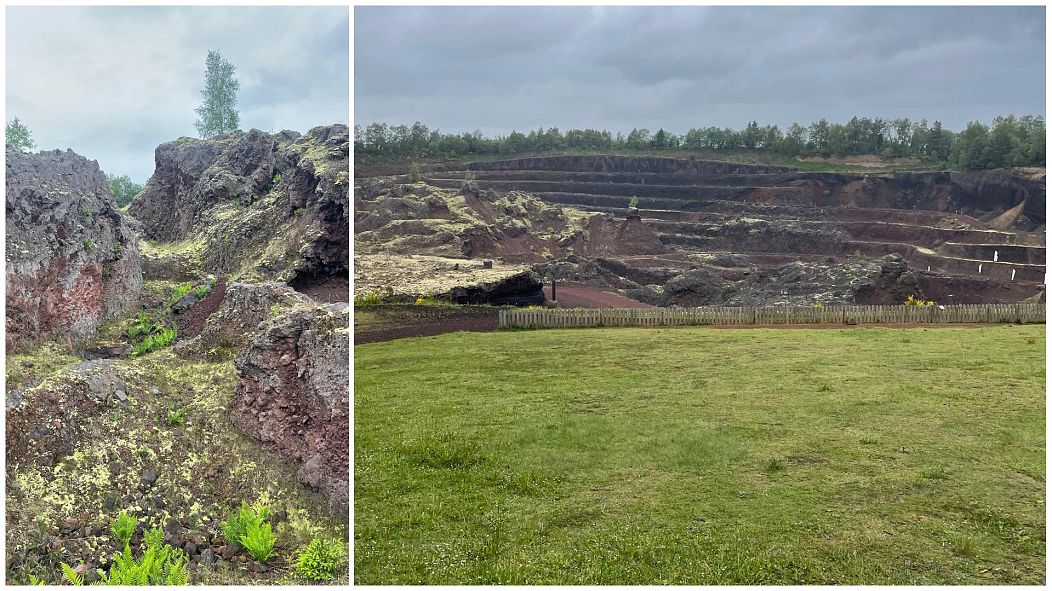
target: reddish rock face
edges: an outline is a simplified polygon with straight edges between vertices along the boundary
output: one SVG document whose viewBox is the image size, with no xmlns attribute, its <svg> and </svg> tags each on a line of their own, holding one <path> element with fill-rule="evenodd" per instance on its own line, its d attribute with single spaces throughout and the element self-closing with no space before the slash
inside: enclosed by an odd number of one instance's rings
<svg viewBox="0 0 1052 591">
<path fill-rule="evenodd" d="M 349 315 L 346 303 L 296 309 L 266 322 L 259 336 L 240 353 L 235 361 L 240 377 L 231 408 L 231 421 L 239 429 L 271 446 L 284 458 L 300 465 L 298 476 L 300 481 L 327 494 L 334 510 L 345 508 L 348 502 L 349 446 L 348 386 L 349 382 Z"/>
<path fill-rule="evenodd" d="M 47 338 L 69 338 L 73 344 L 93 338 L 100 322 L 121 314 L 135 303 L 141 290 L 142 278 L 140 257 L 134 236 L 112 198 L 107 180 L 97 164 L 69 151 L 54 151 L 31 154 L 9 149 L 6 154 L 6 236 L 7 244 L 6 289 L 7 346 L 10 352 Z"/>
</svg>

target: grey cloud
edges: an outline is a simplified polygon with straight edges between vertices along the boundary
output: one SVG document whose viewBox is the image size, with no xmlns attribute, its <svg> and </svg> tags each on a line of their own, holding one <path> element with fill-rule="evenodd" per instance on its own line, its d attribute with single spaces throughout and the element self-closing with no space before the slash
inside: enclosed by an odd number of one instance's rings
<svg viewBox="0 0 1052 591">
<path fill-rule="evenodd" d="M 962 128 L 968 121 L 1008 113 L 1044 114 L 1044 7 L 538 7 L 534 8 L 412 7 L 368 7 L 355 10 L 355 122 L 423 123 L 449 131 L 481 130 L 496 133 L 545 127 L 602 127 L 626 131 L 635 125 L 683 131 L 690 127 L 712 125 L 740 127 L 752 119 L 783 125 L 825 118 L 842 121 L 854 115 L 941 119 L 947 127 Z"/>
<path fill-rule="evenodd" d="M 205 56 L 210 49 L 217 49 L 236 66 L 240 83 L 239 104 L 242 128 L 306 130 L 313 126 L 347 121 L 349 113 L 349 9 L 342 7 L 7 7 L 6 117 L 20 117 L 32 130 L 39 149 L 70 148 L 99 163 L 108 173 L 127 174 L 141 183 L 153 172 L 153 151 L 158 144 L 183 136 L 196 136 L 194 109 L 200 104 Z"/>
</svg>

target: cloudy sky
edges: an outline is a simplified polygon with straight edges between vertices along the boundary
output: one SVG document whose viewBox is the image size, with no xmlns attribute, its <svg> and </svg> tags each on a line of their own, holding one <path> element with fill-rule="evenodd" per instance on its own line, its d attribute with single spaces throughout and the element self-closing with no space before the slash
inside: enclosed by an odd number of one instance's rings
<svg viewBox="0 0 1052 591">
<path fill-rule="evenodd" d="M 988 122 L 998 114 L 1045 114 L 1045 7 L 982 8 L 978 7 L 807 7 L 669 7 L 649 8 L 607 7 L 481 8 L 475 7 L 355 7 L 354 122 L 422 123 L 448 131 L 480 130 L 489 135 L 552 126 L 630 131 L 635 126 L 679 132 L 711 125 L 740 128 L 753 119 L 782 126 L 819 120 L 845 121 L 854 115 L 938 119 L 955 131 L 974 119 Z"/>
<path fill-rule="evenodd" d="M 196 136 L 194 109 L 199 106 L 207 50 L 216 49 L 235 66 L 240 83 L 239 102 L 242 129 L 305 131 L 314 126 L 348 121 L 349 52 L 348 7 L 7 7 L 6 12 L 6 117 L 18 117 L 31 129 L 38 149 L 69 148 L 99 163 L 107 173 L 129 175 L 142 183 L 153 173 L 153 153 L 158 144 L 183 136 Z"/>
</svg>

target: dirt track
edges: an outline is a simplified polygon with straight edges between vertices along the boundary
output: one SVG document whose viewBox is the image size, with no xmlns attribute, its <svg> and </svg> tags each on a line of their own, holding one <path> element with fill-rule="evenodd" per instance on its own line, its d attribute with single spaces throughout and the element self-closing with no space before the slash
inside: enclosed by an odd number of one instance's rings
<svg viewBox="0 0 1052 591">
<path fill-rule="evenodd" d="M 556 283 L 556 294 L 560 307 L 569 308 L 651 308 L 651 305 L 622 296 L 618 294 L 585 285 L 566 283 L 562 284 Z M 551 288 L 550 284 L 543 287 L 546 298 L 551 299 Z"/>
</svg>

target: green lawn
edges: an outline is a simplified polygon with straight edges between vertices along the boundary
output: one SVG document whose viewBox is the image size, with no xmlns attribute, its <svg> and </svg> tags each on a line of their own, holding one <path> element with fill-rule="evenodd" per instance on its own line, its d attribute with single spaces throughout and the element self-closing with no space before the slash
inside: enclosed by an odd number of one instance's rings
<svg viewBox="0 0 1052 591">
<path fill-rule="evenodd" d="M 354 576 L 356 583 L 626 583 L 915 583 L 1043 583 L 1045 579 L 1045 329 L 1044 325 L 976 328 L 807 330 L 725 329 L 588 329 L 455 334 L 355 346 Z"/>
</svg>

